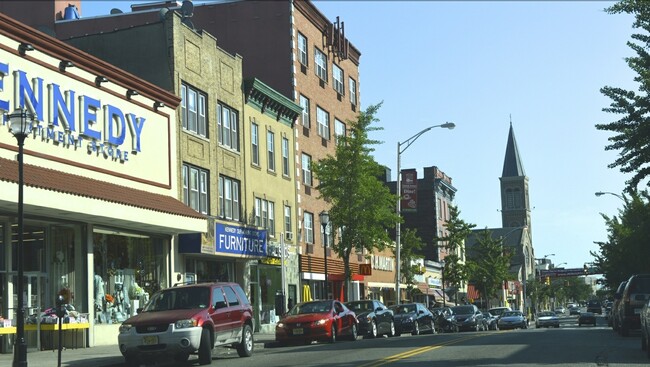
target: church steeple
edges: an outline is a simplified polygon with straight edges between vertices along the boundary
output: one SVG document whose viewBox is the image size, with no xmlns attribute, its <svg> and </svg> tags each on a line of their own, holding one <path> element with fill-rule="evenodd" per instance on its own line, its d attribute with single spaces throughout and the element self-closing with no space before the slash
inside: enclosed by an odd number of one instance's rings
<svg viewBox="0 0 650 367">
<path fill-rule="evenodd" d="M 517 145 L 512 124 L 512 121 L 510 121 L 510 126 L 506 149 L 506 151 L 503 168 L 502 177 L 515 177 L 526 176 L 524 168 L 519 154 Z"/>
<path fill-rule="evenodd" d="M 531 225 L 528 178 L 525 173 L 521 157 L 519 153 L 512 124 L 510 120 L 510 125 L 507 143 L 502 175 L 500 179 L 502 208 L 502 227 L 516 227 L 527 226 L 530 234 L 531 232 Z"/>
</svg>

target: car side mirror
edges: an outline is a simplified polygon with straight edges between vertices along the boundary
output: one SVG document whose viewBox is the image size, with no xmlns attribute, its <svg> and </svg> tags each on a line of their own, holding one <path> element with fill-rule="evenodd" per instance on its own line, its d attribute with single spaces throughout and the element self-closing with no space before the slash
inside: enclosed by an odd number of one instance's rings
<svg viewBox="0 0 650 367">
<path fill-rule="evenodd" d="M 375 310 L 375 312 L 379 312 L 383 310 L 383 308 L 381 307 L 377 307 Z"/>
<path fill-rule="evenodd" d="M 216 309 L 226 308 L 227 306 L 226 302 L 224 301 L 217 301 L 214 306 L 215 310 Z"/>
<path fill-rule="evenodd" d="M 420 314 L 424 314 L 424 311 L 423 310 L 419 310 L 418 314 L 419 313 Z"/>
</svg>

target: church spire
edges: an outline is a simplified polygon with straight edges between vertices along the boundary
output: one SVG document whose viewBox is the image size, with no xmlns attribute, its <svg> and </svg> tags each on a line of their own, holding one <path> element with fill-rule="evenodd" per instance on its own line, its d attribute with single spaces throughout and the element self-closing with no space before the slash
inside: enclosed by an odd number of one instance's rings
<svg viewBox="0 0 650 367">
<path fill-rule="evenodd" d="M 524 169 L 518 150 L 513 128 L 512 123 L 511 116 L 510 119 L 510 126 L 506 149 L 506 151 L 503 168 L 502 177 L 517 177 L 526 176 Z"/>
</svg>

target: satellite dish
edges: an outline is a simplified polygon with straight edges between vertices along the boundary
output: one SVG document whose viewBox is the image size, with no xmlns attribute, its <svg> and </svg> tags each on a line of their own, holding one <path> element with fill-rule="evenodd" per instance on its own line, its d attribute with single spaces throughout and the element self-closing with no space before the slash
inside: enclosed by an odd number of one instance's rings
<svg viewBox="0 0 650 367">
<path fill-rule="evenodd" d="M 184 0 L 181 7 L 181 10 L 183 17 L 192 17 L 193 15 L 194 6 L 191 0 Z"/>
<path fill-rule="evenodd" d="M 161 21 L 164 21 L 166 15 L 169 10 L 168 8 L 161 8 L 159 12 L 159 14 Z"/>
<path fill-rule="evenodd" d="M 193 24 L 189 18 L 184 18 L 180 21 L 191 29 L 193 30 L 195 29 Z"/>
<path fill-rule="evenodd" d="M 123 12 L 123 11 L 117 8 L 114 8 L 110 10 L 110 14 L 114 15 L 115 14 L 122 14 Z"/>
</svg>

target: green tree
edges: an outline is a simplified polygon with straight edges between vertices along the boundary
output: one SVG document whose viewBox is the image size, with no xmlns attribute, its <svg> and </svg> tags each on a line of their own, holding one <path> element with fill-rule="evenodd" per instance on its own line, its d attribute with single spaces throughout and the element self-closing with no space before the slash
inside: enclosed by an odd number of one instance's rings
<svg viewBox="0 0 650 367">
<path fill-rule="evenodd" d="M 627 45 L 636 52 L 636 56 L 626 58 L 627 65 L 638 74 L 633 80 L 640 84 L 638 92 L 626 90 L 622 88 L 607 86 L 601 88 L 601 92 L 612 100 L 610 106 L 602 111 L 620 115 L 620 119 L 609 123 L 595 125 L 597 129 L 611 132 L 615 134 L 609 138 L 605 150 L 616 150 L 620 151 L 618 158 L 607 167 L 612 168 L 618 167 L 622 173 L 633 173 L 632 178 L 627 182 L 629 190 L 637 188 L 640 182 L 650 175 L 650 116 L 647 112 L 650 108 L 650 55 L 648 51 L 650 47 L 650 2 L 643 0 L 623 0 L 604 10 L 610 14 L 628 13 L 635 16 L 633 27 L 642 31 L 631 36 L 636 42 L 628 41 Z"/>
<path fill-rule="evenodd" d="M 468 261 L 468 265 L 471 281 L 486 292 L 489 299 L 498 298 L 498 291 L 502 289 L 504 282 L 512 277 L 509 272 L 512 255 L 511 251 L 503 246 L 503 238 L 493 238 L 491 231 L 487 228 L 477 232 L 477 242 L 471 249 L 471 256 Z"/>
<path fill-rule="evenodd" d="M 348 294 L 350 275 L 349 261 L 352 251 L 360 251 L 364 249 L 371 253 L 376 249 L 383 250 L 391 241 L 386 229 L 393 227 L 400 218 L 394 211 L 397 196 L 390 193 L 389 188 L 378 179 L 385 170 L 374 159 L 371 153 L 375 150 L 371 147 L 380 143 L 369 138 L 368 134 L 373 131 L 382 129 L 370 126 L 378 120 L 375 115 L 382 103 L 370 106 L 359 114 L 356 121 L 348 121 L 349 127 L 345 136 L 338 137 L 335 156 L 330 155 L 312 165 L 312 170 L 319 183 L 317 187 L 321 198 L 331 205 L 329 212 L 331 228 L 340 228 L 339 240 L 333 242 L 332 249 L 344 261 L 345 275 L 345 294 Z"/>
<path fill-rule="evenodd" d="M 415 229 L 407 229 L 402 233 L 401 245 L 400 260 L 401 264 L 400 271 L 401 278 L 400 283 L 406 284 L 409 294 L 413 293 L 415 289 L 415 275 L 421 274 L 421 270 L 419 266 L 412 263 L 415 261 L 424 257 L 419 254 L 423 246 L 421 238 L 417 234 Z M 395 249 L 393 249 L 393 253 L 395 253 Z"/>
<path fill-rule="evenodd" d="M 622 280 L 626 280 L 634 273 L 650 273 L 650 264 L 647 260 L 650 256 L 650 246 L 647 246 L 647 241 L 650 236 L 650 196 L 646 190 L 641 192 L 633 192 L 626 198 L 624 206 L 619 212 L 618 216 L 610 217 L 601 213 L 607 226 L 608 238 L 607 242 L 595 242 L 600 247 L 598 252 L 591 251 L 591 255 L 595 257 L 594 264 L 605 277 L 605 282 L 608 288 L 615 290 Z"/>
<path fill-rule="evenodd" d="M 469 280 L 469 276 L 468 267 L 460 261 L 465 257 L 465 241 L 476 225 L 466 222 L 460 218 L 460 211 L 455 205 L 450 205 L 449 208 L 450 217 L 446 224 L 446 231 L 447 235 L 443 237 L 435 237 L 434 241 L 443 243 L 442 247 L 447 250 L 447 254 L 444 258 L 443 276 L 446 283 L 453 286 L 457 296 L 457 291 L 461 284 Z"/>
</svg>

